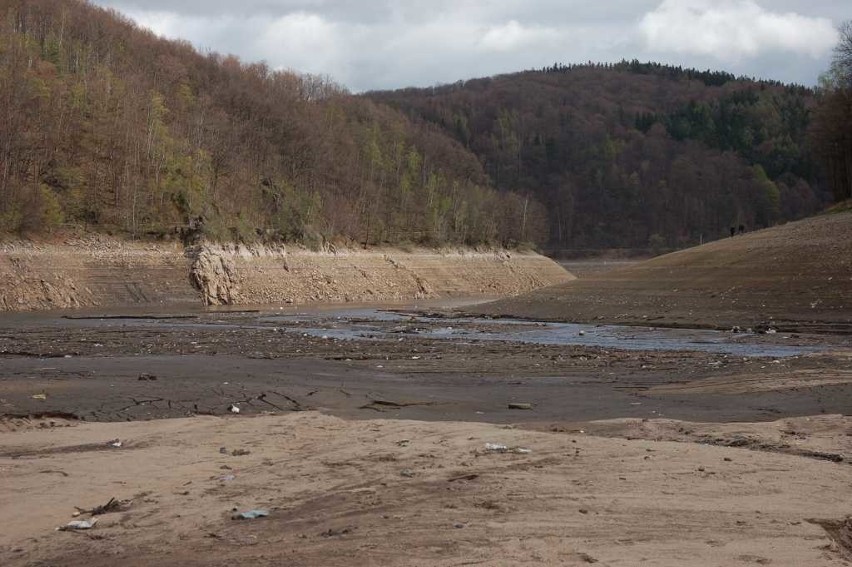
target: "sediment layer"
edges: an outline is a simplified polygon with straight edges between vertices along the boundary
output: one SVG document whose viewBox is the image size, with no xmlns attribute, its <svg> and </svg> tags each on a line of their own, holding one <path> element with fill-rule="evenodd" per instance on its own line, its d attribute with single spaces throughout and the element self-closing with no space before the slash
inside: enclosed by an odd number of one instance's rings
<svg viewBox="0 0 852 567">
<path fill-rule="evenodd" d="M 207 305 L 293 303 L 317 301 L 386 301 L 466 296 L 506 296 L 569 281 L 574 278 L 556 263 L 538 254 L 500 251 L 371 249 L 366 251 L 349 249 L 330 252 L 317 252 L 286 246 L 202 245 L 186 248 L 177 243 L 142 243 L 100 238 L 58 243 L 13 242 L 0 245 L 0 311 L 16 311 L 138 305 L 160 305 L 201 302 Z"/>
</svg>

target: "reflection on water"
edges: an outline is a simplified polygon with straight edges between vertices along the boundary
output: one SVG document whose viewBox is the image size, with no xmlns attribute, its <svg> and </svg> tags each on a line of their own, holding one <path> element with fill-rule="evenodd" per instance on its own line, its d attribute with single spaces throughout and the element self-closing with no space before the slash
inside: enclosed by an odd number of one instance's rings
<svg viewBox="0 0 852 567">
<path fill-rule="evenodd" d="M 706 330 L 657 328 L 629 326 L 535 322 L 505 319 L 444 318 L 416 315 L 424 310 L 460 307 L 487 300 L 481 298 L 426 301 L 394 304 L 329 304 L 266 306 L 214 309 L 206 309 L 195 306 L 169 306 L 161 309 L 116 310 L 5 314 L 0 322 L 19 328 L 53 325 L 78 328 L 138 326 L 157 328 L 194 328 L 271 329 L 343 340 L 398 340 L 406 336 L 437 340 L 468 341 L 505 341 L 529 344 L 583 346 L 625 350 L 698 351 L 748 357 L 767 357 L 780 358 L 827 351 L 829 347 L 783 344 L 783 335 L 771 337 Z"/>
<path fill-rule="evenodd" d="M 323 321 L 327 324 L 297 329 L 312 336 L 349 340 L 387 340 L 408 335 L 439 340 L 488 341 L 504 341 L 530 344 L 586 346 L 628 350 L 696 351 L 727 354 L 748 357 L 791 357 L 824 350 L 817 347 L 778 344 L 759 341 L 757 336 L 708 330 L 673 329 L 629 326 L 533 322 L 508 319 L 442 319 L 376 310 L 347 310 L 333 313 L 335 317 Z M 314 315 L 302 315 L 262 317 L 263 322 L 285 326 L 289 323 L 319 323 L 324 320 Z M 405 324 L 398 327 L 388 327 L 387 322 Z"/>
</svg>

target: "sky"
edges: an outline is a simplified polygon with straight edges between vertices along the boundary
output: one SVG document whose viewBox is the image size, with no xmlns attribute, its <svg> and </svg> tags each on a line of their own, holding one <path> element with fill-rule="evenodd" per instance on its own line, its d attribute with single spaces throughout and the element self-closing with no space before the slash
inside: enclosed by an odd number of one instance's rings
<svg viewBox="0 0 852 567">
<path fill-rule="evenodd" d="M 200 50 L 234 54 L 246 61 L 264 61 L 273 68 L 330 76 L 353 91 L 429 86 L 562 63 L 611 62 L 633 58 L 815 86 L 821 73 L 828 68 L 840 23 L 852 18 L 848 0 L 477 0 L 93 0 L 94 4 L 114 8 L 163 37 L 187 39 Z"/>
</svg>

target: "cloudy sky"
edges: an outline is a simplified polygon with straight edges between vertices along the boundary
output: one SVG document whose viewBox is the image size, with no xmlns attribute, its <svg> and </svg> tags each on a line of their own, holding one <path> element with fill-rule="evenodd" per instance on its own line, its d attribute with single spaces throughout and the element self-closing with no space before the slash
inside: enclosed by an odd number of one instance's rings
<svg viewBox="0 0 852 567">
<path fill-rule="evenodd" d="M 200 50 L 235 54 L 248 61 L 264 60 L 272 67 L 329 75 L 354 91 L 430 85 L 551 65 L 555 62 L 615 61 L 636 58 L 700 68 L 724 69 L 734 73 L 812 85 L 828 65 L 837 36 L 835 27 L 852 16 L 847 0 L 409 0 L 94 0 L 95 4 L 114 8 L 163 36 L 190 40 Z"/>
</svg>

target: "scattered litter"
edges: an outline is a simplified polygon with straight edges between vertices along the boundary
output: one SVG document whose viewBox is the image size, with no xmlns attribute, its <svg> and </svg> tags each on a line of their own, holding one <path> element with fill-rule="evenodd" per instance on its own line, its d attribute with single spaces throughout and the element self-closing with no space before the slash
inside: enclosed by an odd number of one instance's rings
<svg viewBox="0 0 852 567">
<path fill-rule="evenodd" d="M 236 449 L 231 452 L 231 455 L 235 457 L 248 455 L 252 452 L 251 451 L 246 449 Z"/>
<path fill-rule="evenodd" d="M 56 528 L 59 531 L 87 530 L 94 527 L 98 520 L 97 518 L 93 518 L 89 520 L 74 520 L 63 526 Z"/>
<path fill-rule="evenodd" d="M 36 394 L 32 396 L 32 399 L 39 400 L 45 400 L 47 399 L 47 395 L 43 393 L 39 394 Z"/>
<path fill-rule="evenodd" d="M 237 520 L 252 520 L 260 518 L 269 516 L 269 511 L 261 509 L 255 509 L 242 512 L 236 513 L 232 515 L 232 519 Z"/>
<path fill-rule="evenodd" d="M 115 439 L 113 440 L 108 442 L 107 445 L 113 448 L 120 448 L 123 446 L 123 442 L 119 439 Z"/>
<path fill-rule="evenodd" d="M 219 477 L 219 480 L 223 482 L 227 482 L 235 480 L 236 476 L 232 474 L 227 474 L 229 475 L 224 475 Z"/>
<path fill-rule="evenodd" d="M 410 445 L 411 441 L 408 439 L 403 439 L 399 441 L 396 444 L 401 447 L 406 447 Z"/>
<path fill-rule="evenodd" d="M 532 410 L 534 406 L 530 403 L 508 403 L 508 409 L 515 410 Z"/>
<path fill-rule="evenodd" d="M 485 448 L 486 452 L 491 453 L 500 453 L 507 454 L 505 453 L 518 454 L 528 454 L 532 453 L 532 450 L 526 448 L 516 447 L 511 447 L 502 444 L 486 443 Z"/>
<path fill-rule="evenodd" d="M 158 379 L 156 375 L 148 374 L 149 373 L 144 373 L 139 375 L 138 380 L 141 381 L 157 381 L 157 378 Z"/>
<path fill-rule="evenodd" d="M 409 469 L 403 469 L 400 473 L 400 475 L 406 478 L 412 478 L 417 475 L 416 474 L 415 472 Z"/>
<path fill-rule="evenodd" d="M 411 360 L 419 360 L 422 358 L 419 356 L 413 356 L 412 355 Z"/>
<path fill-rule="evenodd" d="M 219 449 L 219 453 L 222 454 L 227 455 L 228 453 L 228 451 L 226 447 L 220 447 Z"/>
<path fill-rule="evenodd" d="M 582 330 L 578 332 L 579 336 L 585 336 L 586 334 L 586 332 Z"/>
<path fill-rule="evenodd" d="M 465 524 L 461 523 L 455 523 L 454 526 L 455 529 L 463 529 L 465 526 Z"/>
<path fill-rule="evenodd" d="M 231 404 L 228 409 L 231 413 L 238 414 L 240 413 L 240 408 L 237 406 L 233 404 Z"/>
</svg>

